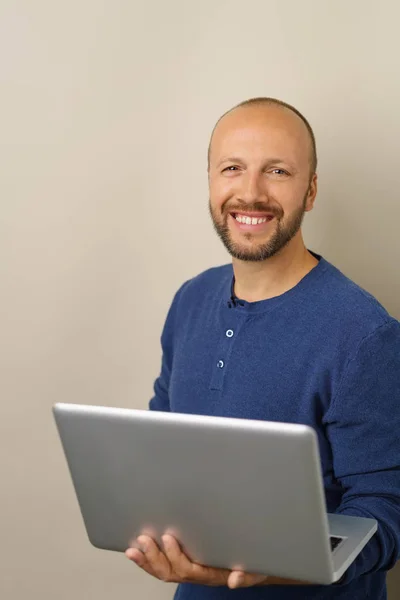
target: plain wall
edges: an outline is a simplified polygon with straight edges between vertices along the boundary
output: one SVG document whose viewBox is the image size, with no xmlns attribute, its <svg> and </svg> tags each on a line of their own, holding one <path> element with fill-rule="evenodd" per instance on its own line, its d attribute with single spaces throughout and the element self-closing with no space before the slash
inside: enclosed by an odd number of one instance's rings
<svg viewBox="0 0 400 600">
<path fill-rule="evenodd" d="M 206 147 L 214 122 L 227 109 L 246 98 L 265 95 L 281 98 L 304 112 L 315 129 L 319 155 L 319 192 L 315 210 L 305 217 L 304 232 L 306 243 L 375 295 L 395 317 L 400 318 L 399 229 L 400 79 L 399 4 L 394 1 L 338 0 L 247 1 L 129 0 L 0 0 L 0 234 L 1 394 L 0 597 L 9 600 L 46 599 L 171 598 L 174 587 L 151 579 L 119 554 L 95 550 L 87 540 L 50 410 L 55 401 L 146 408 L 160 365 L 159 335 L 173 294 L 183 281 L 208 267 L 230 261 L 212 228 L 207 209 Z M 400 595 L 400 576 L 392 571 L 392 600 Z"/>
</svg>

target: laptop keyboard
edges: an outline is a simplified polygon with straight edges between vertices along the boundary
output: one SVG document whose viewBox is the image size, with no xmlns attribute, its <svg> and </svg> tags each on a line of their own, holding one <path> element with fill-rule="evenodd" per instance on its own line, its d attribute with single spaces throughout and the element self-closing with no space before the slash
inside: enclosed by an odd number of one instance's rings
<svg viewBox="0 0 400 600">
<path fill-rule="evenodd" d="M 341 542 L 343 538 L 332 536 L 330 536 L 331 549 L 332 553 L 335 549 Z"/>
</svg>

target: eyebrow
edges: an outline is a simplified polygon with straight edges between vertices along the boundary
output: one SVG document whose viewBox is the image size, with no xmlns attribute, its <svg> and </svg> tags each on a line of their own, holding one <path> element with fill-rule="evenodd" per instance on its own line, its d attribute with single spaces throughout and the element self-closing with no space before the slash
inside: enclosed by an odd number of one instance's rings
<svg viewBox="0 0 400 600">
<path fill-rule="evenodd" d="M 242 159 L 241 159 L 237 157 L 224 157 L 222 160 L 221 159 L 217 165 L 218 166 L 219 166 L 225 162 L 238 162 L 243 163 Z"/>
<path fill-rule="evenodd" d="M 266 160 L 265 165 L 278 164 L 283 164 L 287 165 L 292 169 L 297 171 L 298 170 L 294 167 L 293 163 L 287 161 L 279 157 L 273 157 Z M 217 164 L 217 168 L 221 166 L 222 164 L 226 162 L 230 162 L 244 164 L 244 160 L 238 157 L 225 157 Z"/>
</svg>

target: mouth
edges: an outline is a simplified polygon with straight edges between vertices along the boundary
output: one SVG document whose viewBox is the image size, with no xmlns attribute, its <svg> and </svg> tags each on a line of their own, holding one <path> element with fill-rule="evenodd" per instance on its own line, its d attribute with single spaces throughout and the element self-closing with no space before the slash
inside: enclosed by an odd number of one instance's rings
<svg viewBox="0 0 400 600">
<path fill-rule="evenodd" d="M 275 215 L 268 213 L 259 213 L 253 212 L 249 213 L 243 212 L 230 212 L 229 215 L 232 221 L 234 226 L 243 231 L 252 232 L 261 232 L 267 229 L 271 221 L 275 220 Z"/>
</svg>

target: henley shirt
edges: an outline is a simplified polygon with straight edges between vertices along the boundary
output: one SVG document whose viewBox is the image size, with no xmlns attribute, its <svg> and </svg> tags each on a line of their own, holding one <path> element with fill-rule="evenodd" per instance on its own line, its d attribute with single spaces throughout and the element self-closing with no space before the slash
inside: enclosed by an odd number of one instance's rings
<svg viewBox="0 0 400 600">
<path fill-rule="evenodd" d="M 373 296 L 354 283 L 323 257 L 310 251 L 320 261 L 296 286 L 279 296 L 256 302 L 248 302 L 234 296 L 234 272 L 231 264 L 209 269 L 183 284 L 174 297 L 161 335 L 162 355 L 161 372 L 154 385 L 154 394 L 149 406 L 151 410 L 307 424 L 315 429 L 318 439 L 327 509 L 330 513 L 375 518 L 378 522 L 378 530 L 346 572 L 340 582 L 327 586 L 318 585 L 294 586 L 271 585 L 231 590 L 226 586 L 212 587 L 194 584 L 179 584 L 175 596 L 175 600 L 382 600 L 386 598 L 386 573 L 400 557 L 400 325 Z"/>
</svg>

